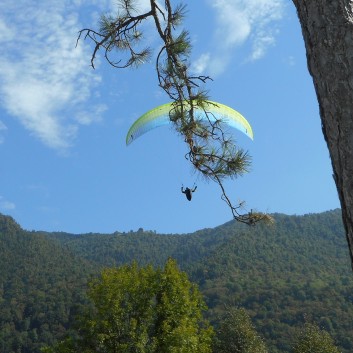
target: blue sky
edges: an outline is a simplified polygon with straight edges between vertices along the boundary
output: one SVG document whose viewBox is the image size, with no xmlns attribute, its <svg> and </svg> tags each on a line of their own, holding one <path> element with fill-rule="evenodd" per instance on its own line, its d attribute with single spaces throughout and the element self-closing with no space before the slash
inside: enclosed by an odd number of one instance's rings
<svg viewBox="0 0 353 353">
<path fill-rule="evenodd" d="M 18 1 L 2 0 L 0 4 L 1 55 L 0 66 L 0 212 L 12 216 L 27 230 L 64 231 L 74 233 L 127 231 L 142 228 L 163 233 L 185 233 L 219 225 L 232 219 L 230 211 L 220 197 L 220 190 L 194 173 L 184 157 L 186 150 L 183 140 L 168 127 L 153 130 L 126 148 L 125 137 L 132 122 L 149 109 L 169 101 L 167 96 L 158 88 L 153 60 L 136 70 L 116 70 L 99 58 L 95 71 L 90 66 L 91 44 L 82 41 L 75 48 L 78 30 L 88 27 L 95 28 L 100 13 L 114 11 L 116 1 L 76 0 Z M 189 2 L 185 26 L 190 32 L 193 48 L 191 60 L 195 72 L 211 75 L 214 80 L 207 85 L 211 99 L 231 106 L 242 113 L 254 128 L 254 141 L 233 130 L 237 143 L 249 152 L 252 157 L 252 171 L 241 178 L 225 182 L 228 192 L 234 202 L 245 201 L 247 210 L 300 214 L 320 212 L 339 207 L 328 151 L 322 135 L 316 95 L 307 69 L 304 45 L 299 24 L 293 4 L 285 0 L 201 0 Z M 157 48 L 160 44 L 150 23 L 144 26 L 146 43 Z M 195 182 L 199 186 L 191 203 L 180 192 L 181 184 L 191 185 Z M 148 1 L 140 0 L 141 10 L 147 7 Z"/>
</svg>

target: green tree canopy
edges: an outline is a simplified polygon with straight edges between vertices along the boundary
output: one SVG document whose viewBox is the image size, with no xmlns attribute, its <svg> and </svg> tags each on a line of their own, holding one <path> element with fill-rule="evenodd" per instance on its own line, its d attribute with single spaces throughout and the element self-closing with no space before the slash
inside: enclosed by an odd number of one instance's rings
<svg viewBox="0 0 353 353">
<path fill-rule="evenodd" d="M 256 331 L 251 321 L 250 317 L 244 308 L 229 308 L 227 311 L 217 331 L 214 349 L 215 353 L 268 353 L 267 349 L 263 341 Z"/>
<path fill-rule="evenodd" d="M 78 336 L 75 340 L 71 338 L 48 352 L 93 352 L 116 353 L 120 352 L 129 353 L 210 353 L 213 330 L 207 321 L 203 319 L 202 313 L 206 308 L 198 288 L 188 280 L 187 275 L 179 270 L 175 261 L 170 258 L 163 269 L 155 270 L 151 266 L 139 267 L 136 262 L 119 268 L 107 269 L 102 272 L 101 276 L 91 282 L 88 294 L 94 306 L 80 318 Z"/>
<path fill-rule="evenodd" d="M 302 331 L 294 348 L 294 353 L 310 353 L 314 352 L 323 353 L 340 353 L 339 349 L 336 347 L 332 338 L 327 331 L 320 329 L 317 325 L 306 323 Z"/>
</svg>

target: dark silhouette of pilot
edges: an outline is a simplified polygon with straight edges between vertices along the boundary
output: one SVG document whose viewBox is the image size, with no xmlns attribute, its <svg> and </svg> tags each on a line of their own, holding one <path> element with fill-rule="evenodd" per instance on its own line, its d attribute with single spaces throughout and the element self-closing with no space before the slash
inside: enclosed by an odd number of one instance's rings
<svg viewBox="0 0 353 353">
<path fill-rule="evenodd" d="M 187 187 L 186 186 L 185 191 L 183 186 L 182 185 L 181 190 L 181 192 L 185 194 L 187 199 L 190 201 L 191 201 L 192 197 L 192 193 L 196 191 L 197 187 L 196 185 L 194 188 L 195 189 L 191 189 Z"/>
</svg>

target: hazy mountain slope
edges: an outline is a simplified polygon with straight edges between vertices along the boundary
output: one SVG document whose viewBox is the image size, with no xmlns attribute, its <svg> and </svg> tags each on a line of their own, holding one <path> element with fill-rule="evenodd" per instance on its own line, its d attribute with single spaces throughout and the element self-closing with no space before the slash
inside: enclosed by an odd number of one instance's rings
<svg viewBox="0 0 353 353">
<path fill-rule="evenodd" d="M 226 242 L 221 244 L 191 272 L 193 279 L 198 281 L 211 309 L 211 318 L 224 309 L 224 304 L 242 305 L 249 310 L 258 328 L 262 332 L 271 348 L 271 352 L 289 352 L 296 332 L 295 327 L 306 320 L 313 320 L 329 331 L 335 338 L 345 352 L 353 352 L 353 277 L 339 210 L 315 215 L 295 216 L 275 215 L 276 225 L 270 228 L 262 225 L 258 227 L 239 230 L 239 226 L 231 223 L 215 229 L 215 236 L 221 233 L 234 234 Z"/>
<path fill-rule="evenodd" d="M 136 232 L 107 234 L 90 234 L 76 235 L 61 233 L 27 232 L 22 230 L 10 217 L 0 217 L 0 339 L 15 352 L 35 353 L 42 342 L 50 342 L 64 332 L 70 322 L 75 305 L 82 303 L 84 296 L 84 287 L 88 277 L 102 266 L 118 265 L 135 260 L 142 265 L 149 263 L 162 266 L 168 257 L 176 258 L 181 267 L 188 272 L 191 279 L 199 284 L 211 309 L 209 315 L 213 322 L 217 322 L 217 316 L 224 308 L 224 304 L 242 305 L 248 309 L 259 330 L 264 336 L 272 352 L 289 352 L 295 335 L 295 327 L 302 323 L 304 316 L 329 330 L 345 353 L 353 352 L 353 281 L 346 243 L 339 210 L 303 216 L 274 215 L 277 223 L 273 226 L 260 225 L 249 227 L 232 221 L 213 229 L 204 229 L 192 234 L 178 235 L 162 235 L 140 229 Z"/>
<path fill-rule="evenodd" d="M 60 336 L 66 331 L 75 307 L 84 301 L 83 295 L 88 276 L 95 271 L 87 261 L 79 260 L 69 251 L 56 242 L 39 233 L 25 232 L 20 227 L 11 217 L 0 216 L 0 343 L 0 352 L 37 352 L 44 343 L 52 343 L 55 338 Z"/>
<path fill-rule="evenodd" d="M 49 238 L 57 240 L 81 257 L 101 265 L 107 266 L 118 265 L 132 261 L 136 261 L 142 265 L 151 263 L 158 266 L 163 265 L 168 257 L 172 257 L 178 260 L 179 264 L 183 267 L 188 264 L 197 261 L 207 255 L 211 249 L 227 238 L 227 235 L 220 235 L 215 237 L 212 229 L 205 229 L 191 234 L 175 235 L 171 234 L 165 235 L 157 234 L 153 232 L 140 230 L 136 232 L 121 233 L 117 232 L 113 234 L 96 234 L 92 233 L 79 235 L 72 235 L 64 233 L 45 233 Z"/>
</svg>

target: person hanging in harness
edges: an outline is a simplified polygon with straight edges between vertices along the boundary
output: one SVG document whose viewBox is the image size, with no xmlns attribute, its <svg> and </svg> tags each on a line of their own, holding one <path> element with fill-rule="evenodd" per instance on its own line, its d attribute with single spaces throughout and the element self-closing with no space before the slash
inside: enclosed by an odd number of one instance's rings
<svg viewBox="0 0 353 353">
<path fill-rule="evenodd" d="M 191 201 L 192 197 L 192 193 L 196 191 L 197 187 L 196 185 L 193 189 L 191 189 L 187 187 L 186 187 L 184 191 L 184 186 L 181 187 L 181 192 L 185 194 L 187 199 L 190 201 Z"/>
</svg>

